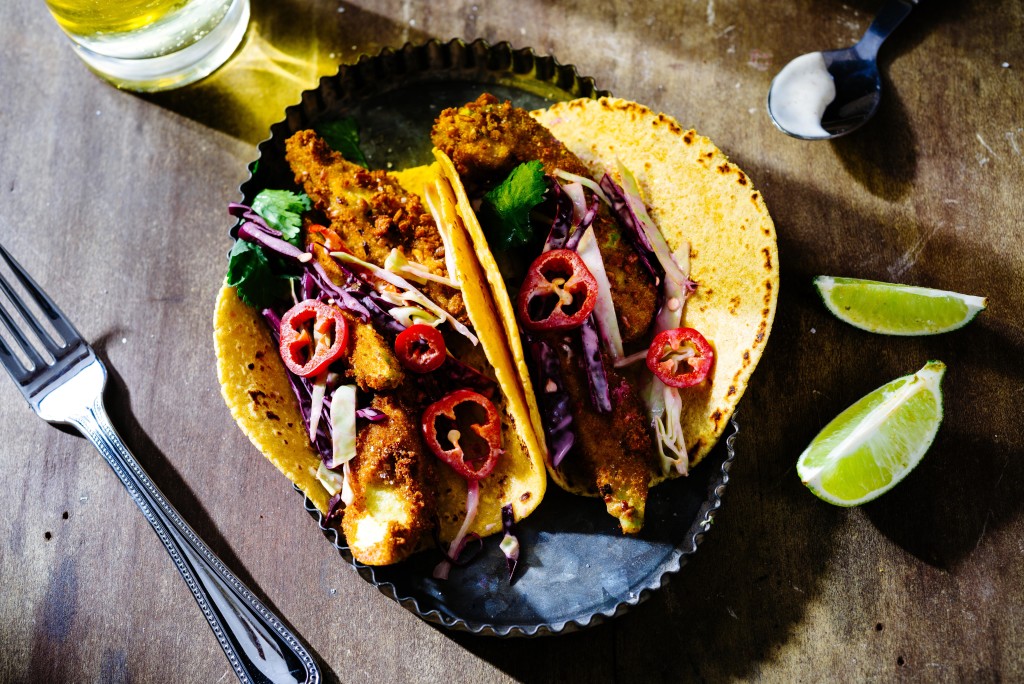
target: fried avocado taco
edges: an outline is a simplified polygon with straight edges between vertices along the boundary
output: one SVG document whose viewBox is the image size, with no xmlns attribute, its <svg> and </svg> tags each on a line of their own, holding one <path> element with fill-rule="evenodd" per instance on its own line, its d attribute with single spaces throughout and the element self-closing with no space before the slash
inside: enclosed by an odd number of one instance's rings
<svg viewBox="0 0 1024 684">
<path fill-rule="evenodd" d="M 519 520 L 535 509 L 545 493 L 544 449 L 531 425 L 527 399 L 491 293 L 460 216 L 451 182 L 430 168 L 407 178 L 364 168 L 342 157 L 314 132 L 306 129 L 287 139 L 285 159 L 295 178 L 295 187 L 263 190 L 249 205 L 231 205 L 238 220 L 227 280 L 216 305 L 214 338 L 221 390 L 235 420 L 252 442 L 331 522 L 338 522 L 355 560 L 372 565 L 393 564 L 436 542 L 447 555 L 434 574 L 443 577 L 469 539 L 503 531 L 503 517 Z"/>
<path fill-rule="evenodd" d="M 686 474 L 711 450 L 726 426 L 764 349 L 774 316 L 778 290 L 778 259 L 774 226 L 762 198 L 749 179 L 710 140 L 641 105 L 619 99 L 575 100 L 530 113 L 485 94 L 472 103 L 443 111 L 433 127 L 432 138 L 442 170 L 459 192 L 459 207 L 494 296 L 531 409 L 531 425 L 546 444 L 548 472 L 560 487 L 576 494 L 600 497 L 627 534 L 641 530 L 649 486 Z"/>
</svg>

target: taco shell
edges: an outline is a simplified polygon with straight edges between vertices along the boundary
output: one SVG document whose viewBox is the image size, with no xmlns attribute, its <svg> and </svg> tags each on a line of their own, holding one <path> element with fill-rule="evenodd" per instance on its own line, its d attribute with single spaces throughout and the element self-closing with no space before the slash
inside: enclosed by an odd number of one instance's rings
<svg viewBox="0 0 1024 684">
<path fill-rule="evenodd" d="M 423 167 L 399 177 L 408 191 L 426 187 L 445 222 L 454 256 L 455 279 L 462 284 L 466 311 L 481 343 L 476 348 L 446 333 L 446 340 L 460 360 L 494 378 L 501 389 L 494 402 L 502 417 L 503 455 L 494 471 L 481 481 L 478 514 L 468 531 L 483 537 L 502 531 L 501 507 L 511 503 L 516 521 L 529 515 L 543 499 L 547 481 L 543 446 L 531 426 L 525 392 L 516 379 L 515 364 L 489 289 L 466 230 L 456 211 L 454 193 L 448 181 L 438 176 L 436 169 Z M 322 459 L 311 445 L 277 348 L 259 313 L 242 302 L 232 288 L 224 286 L 219 293 L 214 320 L 214 341 L 221 392 L 237 424 L 259 450 L 325 515 L 329 510 L 330 495 L 315 475 Z M 440 540 L 449 541 L 456 535 L 465 515 L 467 483 L 440 460 L 433 463 Z"/>
<path fill-rule="evenodd" d="M 709 139 L 679 125 L 675 120 L 636 103 L 614 98 L 572 100 L 530 113 L 585 164 L 596 181 L 607 172 L 618 180 L 617 160 L 634 174 L 651 215 L 674 252 L 689 242 L 690 276 L 699 285 L 684 309 L 683 324 L 701 331 L 715 349 L 715 362 L 709 381 L 698 387 L 682 390 L 683 406 L 681 417 L 691 467 L 697 464 L 719 440 L 763 351 L 774 317 L 779 286 L 777 245 L 774 225 L 763 199 L 746 174 L 731 162 Z M 506 335 L 512 343 L 519 376 L 527 391 L 533 425 L 541 440 L 545 438 L 526 366 L 512 302 L 482 230 L 464 193 L 459 203 L 501 315 Z M 578 494 L 598 496 L 593 486 L 567 481 L 559 471 L 548 467 L 553 479 L 564 489 Z M 451 163 L 441 167 L 449 178 L 459 178 Z M 672 475 L 654 475 L 652 486 L 666 479 Z"/>
</svg>

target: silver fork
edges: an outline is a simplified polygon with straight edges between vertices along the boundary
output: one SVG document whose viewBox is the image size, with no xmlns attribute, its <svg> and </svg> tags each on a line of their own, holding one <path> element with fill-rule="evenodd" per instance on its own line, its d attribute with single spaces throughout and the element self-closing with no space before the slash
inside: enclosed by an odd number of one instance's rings
<svg viewBox="0 0 1024 684">
<path fill-rule="evenodd" d="M 0 244 L 0 257 L 60 339 L 53 338 L 0 270 L 0 331 L 5 330 L 24 355 L 20 359 L 10 344 L 0 335 L 0 363 L 9 373 L 34 411 L 47 422 L 71 425 L 91 441 L 108 462 L 156 532 L 197 601 L 240 681 L 245 682 L 302 683 L 317 684 L 322 678 L 316 662 L 291 631 L 249 591 L 215 555 L 166 500 L 117 435 L 104 408 L 102 397 L 107 371 L 90 347 L 63 313 Z M 29 329 L 38 340 L 35 344 L 25 332 Z"/>
</svg>

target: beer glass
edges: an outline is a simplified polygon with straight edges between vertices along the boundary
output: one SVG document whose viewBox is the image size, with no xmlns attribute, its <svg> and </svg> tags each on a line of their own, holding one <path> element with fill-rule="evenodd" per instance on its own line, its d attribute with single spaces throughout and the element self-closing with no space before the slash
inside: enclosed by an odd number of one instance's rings
<svg viewBox="0 0 1024 684">
<path fill-rule="evenodd" d="M 75 50 L 90 69 L 119 87 L 139 91 L 156 91 L 179 87 L 203 78 L 225 62 L 238 46 L 244 36 L 249 19 L 249 0 L 45 0 L 59 25 L 71 39 Z"/>
</svg>

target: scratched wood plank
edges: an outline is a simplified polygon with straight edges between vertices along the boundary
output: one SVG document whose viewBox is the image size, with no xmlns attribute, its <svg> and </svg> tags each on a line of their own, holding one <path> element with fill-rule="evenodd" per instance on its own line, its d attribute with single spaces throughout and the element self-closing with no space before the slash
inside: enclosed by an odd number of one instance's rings
<svg viewBox="0 0 1024 684">
<path fill-rule="evenodd" d="M 765 90 L 777 69 L 800 52 L 849 44 L 865 29 L 876 3 L 860 0 L 777 3 L 713 0 L 520 3 L 436 2 L 272 3 L 254 2 L 254 32 L 232 64 L 202 84 L 177 92 L 141 98 L 106 86 L 81 67 L 39 2 L 0 4 L 0 122 L 0 240 L 30 269 L 103 353 L 113 371 L 110 410 L 122 434 L 168 496 L 226 561 L 308 641 L 332 681 L 654 681 L 756 679 L 769 681 L 882 680 L 1012 681 L 1024 678 L 1021 490 L 1024 435 L 1016 415 L 1024 379 L 1021 147 L 1024 143 L 1024 10 L 1013 0 L 923 3 L 883 52 L 886 96 L 877 119 L 857 135 L 832 143 L 804 143 L 775 132 L 764 111 Z M 343 61 L 408 41 L 455 36 L 534 46 L 596 77 L 600 86 L 661 109 L 713 138 L 749 174 L 765 196 L 779 232 L 783 290 L 773 336 L 741 408 L 740 453 L 722 512 L 695 559 L 655 597 L 612 624 L 556 639 L 502 642 L 445 633 L 428 626 L 362 581 L 324 541 L 296 495 L 235 429 L 218 393 L 210 340 L 211 311 L 227 248 L 225 211 L 261 138 L 287 105 Z M 8 494 L 0 499 L 0 681 L 230 681 L 232 677 L 216 641 L 152 531 L 89 444 L 37 421 L 8 382 L 0 382 L 0 461 Z M 874 504 L 850 511 L 825 506 L 805 491 L 792 470 L 796 457 L 821 426 L 856 398 L 893 377 L 915 370 L 929 357 L 947 362 L 945 422 L 927 459 L 901 486 Z M 930 339 L 889 340 L 844 328 L 819 305 L 809 279 L 819 273 L 893 280 L 988 295 L 990 308 L 966 330 Z"/>
</svg>

